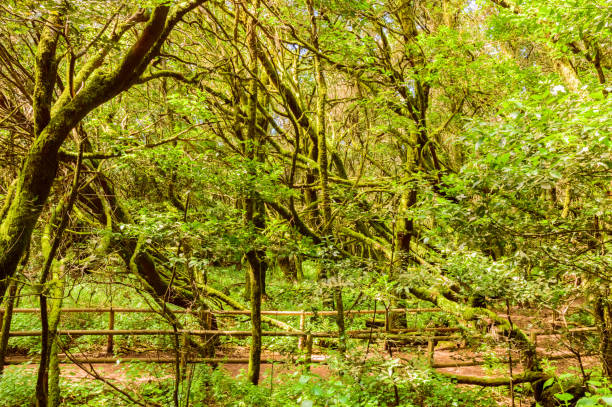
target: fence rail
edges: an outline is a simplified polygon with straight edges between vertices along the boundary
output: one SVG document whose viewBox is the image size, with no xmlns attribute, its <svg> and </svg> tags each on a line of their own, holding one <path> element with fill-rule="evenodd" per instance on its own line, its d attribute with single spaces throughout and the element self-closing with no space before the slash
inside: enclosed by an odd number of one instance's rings
<svg viewBox="0 0 612 407">
<path fill-rule="evenodd" d="M 93 329 L 85 330 L 57 330 L 56 334 L 66 336 L 102 336 L 111 335 L 115 336 L 120 335 L 148 336 L 157 335 L 182 335 L 205 336 L 247 337 L 252 336 L 252 331 L 198 330 L 147 330 L 145 329 L 115 330 Z M 357 331 L 346 331 L 345 335 L 350 338 L 363 339 L 367 339 L 371 336 L 375 338 L 383 335 L 391 338 L 395 337 L 410 340 L 425 340 L 429 339 L 438 340 L 449 340 L 455 338 L 447 335 L 421 336 L 415 336 L 401 335 L 401 333 L 394 333 L 390 331 L 376 330 L 369 331 L 365 330 Z M 303 337 L 309 335 L 313 337 L 324 338 L 338 338 L 338 333 L 321 332 L 281 331 L 261 331 L 262 336 L 285 337 Z M 8 334 L 12 337 L 17 337 L 40 336 L 42 331 L 13 331 Z"/>
<path fill-rule="evenodd" d="M 58 361 L 63 364 L 78 363 L 96 364 L 145 362 L 150 363 L 176 363 L 176 356 L 134 356 L 114 357 L 106 356 L 76 357 L 69 357 L 65 355 L 58 355 Z M 249 358 L 238 358 L 216 357 L 212 358 L 194 357 L 188 357 L 184 359 L 185 363 L 248 364 Z M 430 367 L 438 369 L 443 368 L 450 368 L 480 366 L 487 364 L 488 362 L 482 359 L 475 359 L 465 361 L 441 362 L 430 363 Z M 298 363 L 307 360 L 303 356 L 278 358 L 262 358 L 260 363 L 265 364 L 284 363 L 289 362 Z M 34 357 L 18 356 L 10 356 L 5 359 L 5 364 L 10 365 L 14 365 L 26 363 L 38 363 L 39 359 Z M 548 360 L 558 360 L 571 359 L 577 357 L 573 354 L 570 353 L 566 354 L 544 354 L 539 356 Z M 314 354 L 308 362 L 325 364 L 327 361 L 327 357 L 314 357 Z M 508 364 L 510 360 L 504 359 L 496 362 L 498 363 Z M 589 353 L 580 356 L 585 357 L 592 357 L 597 355 Z M 517 365 L 521 361 L 514 359 L 512 365 Z"/>
<path fill-rule="evenodd" d="M 61 313 L 159 313 L 162 311 L 152 309 L 136 308 L 122 308 L 106 307 L 104 308 L 62 308 Z M 438 308 L 395 308 L 387 310 L 386 309 L 368 310 L 351 310 L 343 312 L 346 315 L 378 314 L 393 313 L 402 313 L 443 312 Z M 322 311 L 304 311 L 262 310 L 261 315 L 280 316 L 299 316 L 303 315 L 308 316 L 330 316 L 337 315 L 337 311 L 332 311 L 328 310 Z M 174 313 L 199 315 L 203 314 L 222 315 L 250 315 L 251 311 L 247 310 L 202 310 L 183 309 L 179 310 L 170 310 Z M 40 309 L 36 308 L 15 308 L 12 313 L 40 313 Z M 1 314 L 5 310 L 0 310 Z"/>
<path fill-rule="evenodd" d="M 458 340 L 460 336 L 445 334 L 460 332 L 461 328 L 445 327 L 436 327 L 393 329 L 389 328 L 389 314 L 398 313 L 410 313 L 443 312 L 438 308 L 396 308 L 392 309 L 360 310 L 345 311 L 345 316 L 385 314 L 384 329 L 349 330 L 344 333 L 348 339 L 380 339 L 427 343 L 427 356 L 431 366 L 436 368 L 479 365 L 485 362 L 475 360 L 451 363 L 434 363 L 435 342 Z M 178 330 L 148 329 L 114 329 L 115 313 L 161 313 L 155 309 L 133 308 L 97 307 L 99 308 L 62 308 L 61 313 L 109 313 L 109 329 L 59 329 L 56 334 L 66 336 L 107 336 L 107 354 L 112 354 L 114 336 L 125 335 L 151 336 L 156 335 L 186 335 L 211 337 L 252 337 L 252 331 L 232 330 Z M 260 312 L 262 315 L 277 316 L 300 316 L 299 330 L 287 331 L 263 331 L 261 336 L 282 337 L 299 337 L 298 346 L 300 350 L 306 349 L 307 360 L 312 362 L 312 338 L 338 338 L 338 333 L 324 332 L 309 332 L 304 330 L 306 317 L 337 315 L 337 311 L 298 311 L 269 310 Z M 164 357 L 114 357 L 71 358 L 77 361 L 92 363 L 138 362 L 172 363 L 177 359 Z M 179 314 L 228 316 L 251 315 L 249 310 L 204 310 L 183 309 L 171 311 Z M 564 332 L 591 332 L 597 329 L 593 327 L 580 327 L 563 331 L 536 329 L 528 331 L 532 341 L 536 342 L 538 336 L 555 335 Z M 247 363 L 249 359 L 235 358 L 207 358 L 191 357 L 188 363 Z M 41 330 L 9 331 L 9 337 L 32 337 L 41 335 Z M 12 313 L 38 314 L 41 310 L 37 308 L 15 308 Z M 23 363 L 34 359 L 16 356 L 7 358 L 6 362 L 10 364 Z M 262 363 L 278 363 L 282 360 L 262 360 Z M 61 359 L 61 363 L 70 363 L 71 359 L 65 356 Z M 2 314 L 5 310 L 0 310 L 0 322 Z M 554 359 L 559 358 L 551 355 Z"/>
</svg>

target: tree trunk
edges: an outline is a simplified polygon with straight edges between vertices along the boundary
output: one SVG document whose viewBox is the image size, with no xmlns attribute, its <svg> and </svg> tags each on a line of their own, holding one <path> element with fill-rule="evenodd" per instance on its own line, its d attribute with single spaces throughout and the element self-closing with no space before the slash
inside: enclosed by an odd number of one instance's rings
<svg viewBox="0 0 612 407">
<path fill-rule="evenodd" d="M 318 149 L 319 179 L 321 194 L 321 207 L 323 215 L 322 224 L 323 235 L 325 240 L 333 244 L 332 227 L 331 199 L 329 189 L 329 177 L 328 170 L 329 164 L 326 131 L 326 122 L 327 86 L 320 56 L 315 52 L 313 58 L 316 83 L 316 90 L 317 94 L 316 105 L 316 125 Z M 346 349 L 345 327 L 343 307 L 342 288 L 337 280 L 332 295 L 337 313 L 336 319 L 339 335 L 339 349 L 342 354 Z M 311 39 L 314 47 L 318 52 L 319 46 L 319 35 L 317 21 L 317 13 L 320 11 L 315 12 L 313 1 L 309 0 L 307 4 L 310 16 Z M 327 275 L 328 273 L 321 269 L 321 275 Z"/>
<path fill-rule="evenodd" d="M 50 345 L 48 379 L 48 407 L 60 407 L 60 388 L 59 384 L 60 378 L 60 371 L 58 354 L 60 350 L 59 338 L 56 334 L 59 325 L 63 298 L 65 281 L 62 275 L 62 268 L 58 267 L 58 273 L 55 273 L 54 282 L 55 287 L 52 291 L 51 312 L 49 316 L 49 331 Z"/>
<path fill-rule="evenodd" d="M 286 279 L 290 282 L 295 283 L 299 281 L 299 274 L 297 261 L 298 261 L 295 255 L 279 255 L 277 258 L 277 263 L 280 270 Z"/>
<path fill-rule="evenodd" d="M 262 342 L 261 323 L 262 276 L 265 272 L 263 259 L 265 255 L 261 250 L 253 248 L 246 253 L 249 269 L 252 335 L 249 355 L 248 379 L 252 384 L 257 385 L 259 381 Z M 257 24 L 255 16 L 249 16 L 247 23 L 247 42 L 250 60 L 250 68 L 252 76 L 250 83 L 250 92 L 248 100 L 248 110 L 247 135 L 244 149 L 246 157 L 252 162 L 257 161 L 261 156 L 259 150 L 259 140 L 257 136 L 257 116 L 258 94 L 259 87 L 258 82 L 258 56 L 259 52 L 257 42 Z M 264 217 L 265 209 L 261 200 L 257 198 L 257 193 L 253 185 L 249 185 L 245 202 L 245 222 L 256 234 L 265 227 Z M 259 0 L 252 0 L 253 11 L 258 14 Z M 249 165 L 250 176 L 255 176 L 253 165 Z"/>
<path fill-rule="evenodd" d="M 607 377 L 612 378 L 612 302 L 610 289 L 608 288 L 596 298 L 594 308 L 600 340 L 600 356 L 602 364 L 602 370 Z"/>
<path fill-rule="evenodd" d="M 261 313 L 261 263 L 254 252 L 248 252 L 247 257 L 249 263 L 250 281 L 251 287 L 250 291 L 252 335 L 249 357 L 248 374 L 248 380 L 257 386 L 259 380 L 262 342 Z"/>
<path fill-rule="evenodd" d="M 33 230 L 50 193 L 58 165 L 58 151 L 70 131 L 92 110 L 130 88 L 147 68 L 151 60 L 156 56 L 172 30 L 185 14 L 201 4 L 204 0 L 196 0 L 177 6 L 171 14 L 169 6 L 163 5 L 155 7 L 136 41 L 117 63 L 115 69 L 109 72 L 107 66 L 103 66 L 104 59 L 112 47 L 128 29 L 141 20 L 136 17 L 129 19 L 115 30 L 108 47 L 104 47 L 87 62 L 77 76 L 82 83 L 79 91 L 73 98 L 67 88 L 52 106 L 57 73 L 56 52 L 59 34 L 63 29 L 63 13 L 51 13 L 43 28 L 37 48 L 33 105 L 35 129 L 35 138 L 22 165 L 17 181 L 13 197 L 0 224 L 0 296 L 4 295 L 8 279 L 15 274 L 18 264 L 29 243 Z"/>
<path fill-rule="evenodd" d="M 5 308 L 3 314 L 2 323 L 0 331 L 0 377 L 2 376 L 6 354 L 8 346 L 9 334 L 11 326 L 14 305 L 17 295 L 17 283 L 15 280 L 11 280 L 9 286 L 7 295 L 5 297 Z"/>
<path fill-rule="evenodd" d="M 13 276 L 30 240 L 32 232 L 50 192 L 57 168 L 57 152 L 68 132 L 66 117 L 60 117 L 53 121 L 50 115 L 50 109 L 57 70 L 55 56 L 59 35 L 57 27 L 62 25 L 63 17 L 60 13 L 54 13 L 44 25 L 37 48 L 33 108 L 35 134 L 36 138 L 25 159 L 15 185 L 12 198 L 5 204 L 5 214 L 0 223 L 0 296 L 4 295 L 9 278 Z"/>
<path fill-rule="evenodd" d="M 53 278 L 59 276 L 60 262 L 55 261 L 56 254 L 60 245 L 63 233 L 69 222 L 69 216 L 76 201 L 79 189 L 79 178 L 81 171 L 83 145 L 79 144 L 79 151 L 70 192 L 53 211 L 41 240 L 41 245 L 44 256 L 44 260 L 39 283 L 39 293 L 42 331 L 41 336 L 41 354 L 36 389 L 36 403 L 38 407 L 48 406 L 48 380 L 49 358 L 59 319 L 59 310 L 61 303 L 57 304 L 57 309 L 53 309 L 48 319 L 47 298 L 46 288 L 50 271 Z M 59 225 L 54 229 L 54 222 L 59 219 Z M 61 284 L 62 292 L 60 298 L 63 294 L 63 284 Z M 50 236 L 55 232 L 52 241 Z"/>
</svg>

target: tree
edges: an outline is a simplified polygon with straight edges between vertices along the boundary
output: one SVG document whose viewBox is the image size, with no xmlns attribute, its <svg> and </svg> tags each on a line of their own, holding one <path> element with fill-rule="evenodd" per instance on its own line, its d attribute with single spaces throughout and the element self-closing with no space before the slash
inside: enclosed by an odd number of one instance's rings
<svg viewBox="0 0 612 407">
<path fill-rule="evenodd" d="M 159 52 L 174 27 L 186 13 L 200 5 L 204 1 L 195 1 L 179 7 L 158 6 L 148 15 L 141 11 L 134 14 L 120 24 L 101 49 L 90 57 L 74 75 L 74 60 L 68 61 L 67 72 L 68 84 L 57 99 L 53 98 L 56 86 L 60 61 L 57 54 L 59 38 L 66 20 L 67 8 L 63 5 L 50 12 L 48 18 L 44 23 L 38 43 L 34 71 L 34 88 L 32 93 L 33 127 L 33 142 L 23 163 L 14 187 L 6 201 L 0 226 L 0 279 L 2 283 L 0 293 L 4 294 L 8 280 L 15 272 L 18 262 L 24 253 L 37 220 L 48 197 L 57 171 L 59 149 L 68 135 L 89 112 L 126 90 L 136 83 Z M 135 42 L 121 57 L 120 62 L 115 68 L 104 62 L 115 43 L 132 27 L 146 20 L 146 24 Z"/>
<path fill-rule="evenodd" d="M 537 396 L 544 390 L 538 354 L 528 335 L 498 312 L 497 304 L 557 309 L 563 304 L 585 300 L 597 324 L 602 367 L 609 376 L 611 360 L 609 213 L 610 176 L 609 97 L 610 42 L 604 1 L 577 5 L 561 0 L 547 2 L 394 0 L 390 1 L 304 1 L 198 2 L 139 11 L 119 21 L 128 11 L 82 14 L 65 5 L 48 10 L 31 35 L 2 36 L 0 55 L 19 54 L 19 58 L 2 58 L 0 142 L 10 147 L 0 173 L 5 197 L 0 216 L 0 277 L 12 277 L 39 219 L 52 219 L 45 206 L 59 203 L 71 171 L 57 173 L 77 161 L 76 143 L 84 143 L 82 171 L 91 175 L 79 191 L 73 218 L 97 244 L 73 262 L 95 267 L 100 257 L 118 255 L 141 286 L 162 309 L 175 328 L 180 325 L 165 305 L 246 308 L 211 270 L 246 267 L 252 326 L 250 381 L 257 384 L 261 345 L 261 299 L 267 284 L 274 285 L 274 256 L 298 256 L 321 272 L 312 290 L 312 307 L 335 307 L 340 338 L 344 333 L 344 306 L 384 303 L 385 307 L 417 300 L 435 304 L 462 322 L 481 321 L 491 324 L 521 349 Z M 76 28 L 77 19 L 100 22 L 104 29 Z M 36 57 L 28 57 L 28 46 L 37 45 Z M 132 29 L 143 26 L 142 31 L 130 40 Z M 24 9 L 10 9 L 24 20 Z"/>
</svg>

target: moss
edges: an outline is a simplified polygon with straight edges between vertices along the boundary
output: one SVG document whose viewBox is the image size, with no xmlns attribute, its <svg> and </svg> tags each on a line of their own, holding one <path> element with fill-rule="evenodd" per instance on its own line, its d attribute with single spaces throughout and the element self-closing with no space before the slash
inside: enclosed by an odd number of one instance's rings
<svg viewBox="0 0 612 407">
<path fill-rule="evenodd" d="M 16 180 L 14 180 L 10 185 L 9 187 L 2 206 L 0 209 L 0 221 L 3 221 L 2 220 L 8 211 L 11 202 L 13 198 L 13 195 L 15 190 Z"/>
<path fill-rule="evenodd" d="M 487 319 L 493 322 L 500 329 L 500 333 L 515 339 L 523 349 L 528 368 L 536 371 L 540 371 L 539 361 L 537 357 L 535 346 L 524 332 L 515 325 L 511 325 L 507 319 L 501 317 L 492 311 L 485 308 L 478 308 L 452 301 L 446 298 L 440 293 L 431 289 L 419 288 L 411 288 L 410 292 L 418 298 L 432 303 L 444 310 L 466 321 L 481 319 Z"/>
<path fill-rule="evenodd" d="M 58 342 L 59 338 L 56 334 L 60 319 L 61 309 L 65 283 L 64 279 L 60 277 L 62 274 L 62 263 L 57 262 L 54 268 L 53 279 L 51 283 L 53 287 L 51 291 L 53 298 L 51 302 L 51 309 L 49 317 L 49 328 L 51 344 L 49 363 L 48 386 L 48 407 L 58 407 L 60 404 L 60 389 L 59 385 L 60 375 L 60 371 L 58 355 L 60 348 Z"/>
<path fill-rule="evenodd" d="M 4 367 L 4 361 L 8 345 L 9 335 L 13 313 L 13 309 L 18 290 L 17 283 L 14 279 L 10 284 L 8 293 L 4 300 L 5 312 L 1 315 L 3 315 L 2 321 L 0 321 L 0 374 L 1 377 Z"/>
</svg>

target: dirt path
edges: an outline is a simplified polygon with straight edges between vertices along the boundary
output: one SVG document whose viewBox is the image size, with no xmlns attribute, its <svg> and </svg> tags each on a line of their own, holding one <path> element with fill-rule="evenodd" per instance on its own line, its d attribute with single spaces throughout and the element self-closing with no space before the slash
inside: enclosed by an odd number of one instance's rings
<svg viewBox="0 0 612 407">
<path fill-rule="evenodd" d="M 460 366 L 463 364 L 487 359 L 487 355 L 472 350 L 447 347 L 435 350 L 434 364 L 456 364 L 456 366 L 437 368 L 440 372 L 462 375 L 487 377 L 508 376 L 508 364 L 496 363 L 492 358 L 488 365 Z M 92 369 L 102 377 L 120 382 L 134 382 L 138 383 L 158 380 L 165 378 L 172 377 L 173 367 L 171 363 L 159 364 L 155 374 L 151 374 L 144 368 L 141 374 L 134 374 L 134 363 L 97 363 L 92 365 L 84 364 L 87 369 Z M 267 360 L 278 360 L 278 363 L 263 363 L 261 368 L 260 381 L 272 380 L 279 375 L 293 372 L 301 368 L 293 363 L 287 364 L 287 359 L 278 353 L 264 352 L 261 358 Z M 92 376 L 76 365 L 70 364 L 61 364 L 62 377 L 72 380 L 95 380 Z M 320 353 L 311 355 L 314 362 L 310 367 L 311 372 L 325 378 L 330 376 L 331 372 L 325 361 L 329 357 Z M 557 368 L 558 372 L 579 371 L 579 364 L 575 357 L 551 361 L 551 364 Z M 230 376 L 236 378 L 244 375 L 248 367 L 248 363 L 228 363 L 221 366 Z M 394 351 L 392 357 L 407 361 L 426 357 L 422 349 L 415 349 L 411 351 Z M 244 348 L 226 349 L 219 357 L 236 358 L 248 358 L 248 349 Z M 380 346 L 370 350 L 370 357 L 383 357 L 387 359 L 391 358 Z M 582 358 L 583 366 L 587 368 L 596 366 L 599 358 L 592 356 Z M 38 368 L 37 364 L 32 363 L 24 365 L 9 366 L 5 369 L 26 369 L 34 371 Z M 519 355 L 514 353 L 513 358 L 515 362 L 512 373 L 520 373 L 522 369 L 520 363 L 516 363 L 519 359 Z M 157 353 L 147 355 L 171 359 L 173 355 L 169 353 Z M 497 349 L 496 354 L 500 359 L 504 357 L 504 349 Z M 556 354 L 571 356 L 568 352 Z M 164 376 L 160 377 L 159 372 L 167 372 Z M 92 354 L 88 357 L 100 356 Z M 546 348 L 538 349 L 543 352 Z M 12 361 L 11 356 L 7 360 Z"/>
</svg>

